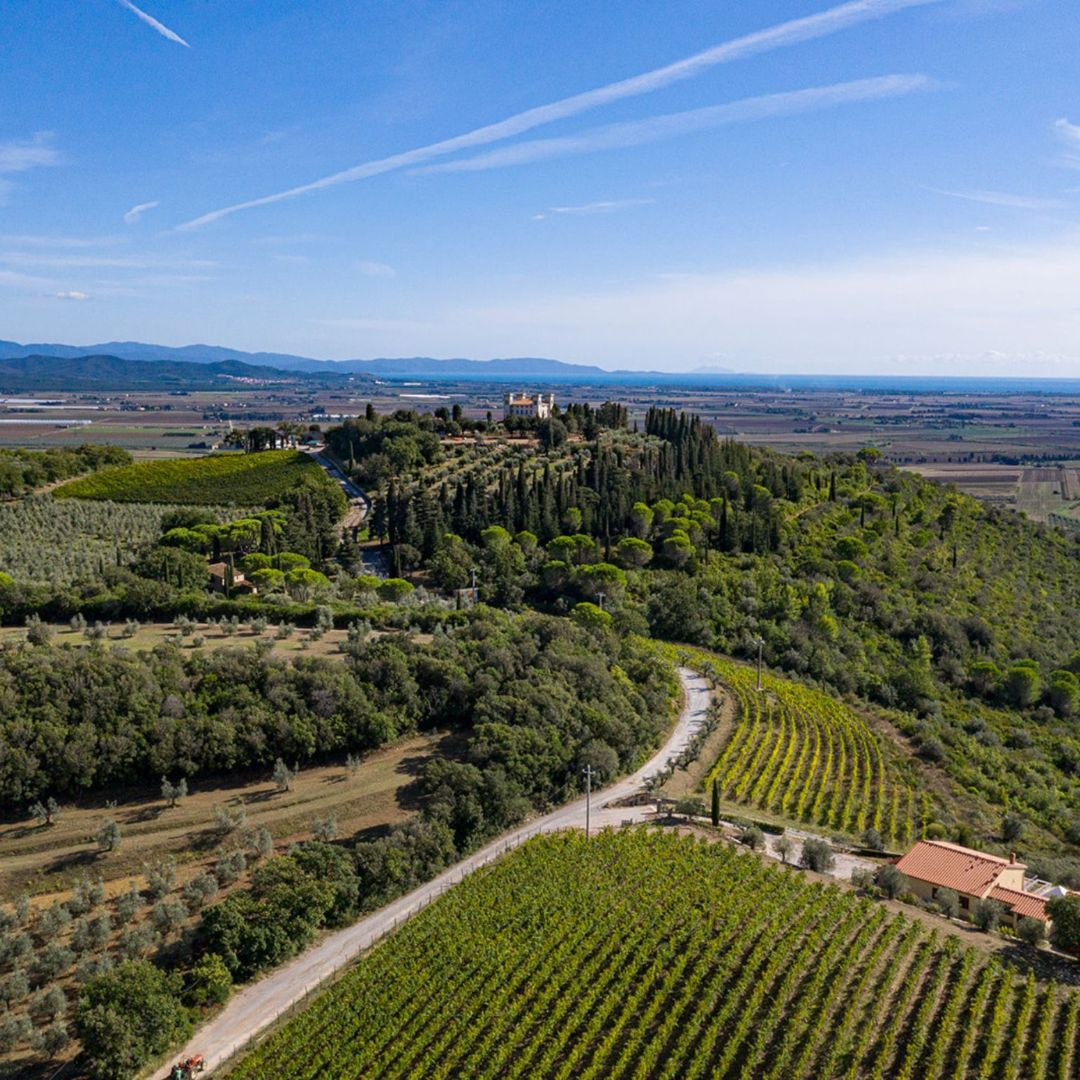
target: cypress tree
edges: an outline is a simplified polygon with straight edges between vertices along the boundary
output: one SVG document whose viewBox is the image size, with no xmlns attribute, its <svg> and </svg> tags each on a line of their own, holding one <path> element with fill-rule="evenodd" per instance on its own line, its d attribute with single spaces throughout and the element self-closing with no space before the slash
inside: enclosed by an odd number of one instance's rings
<svg viewBox="0 0 1080 1080">
<path fill-rule="evenodd" d="M 714 779 L 712 784 L 711 815 L 712 825 L 718 828 L 720 820 L 720 793 L 717 779 Z"/>
</svg>

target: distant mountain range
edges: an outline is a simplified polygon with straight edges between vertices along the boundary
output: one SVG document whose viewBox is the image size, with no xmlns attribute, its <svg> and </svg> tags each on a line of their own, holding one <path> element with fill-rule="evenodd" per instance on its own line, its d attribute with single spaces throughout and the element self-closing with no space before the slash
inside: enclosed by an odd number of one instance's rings
<svg viewBox="0 0 1080 1080">
<path fill-rule="evenodd" d="M 342 382 L 342 377 L 317 373 L 300 373 L 253 365 L 234 360 L 215 361 L 202 364 L 165 360 L 137 361 L 110 355 L 75 355 L 77 356 L 35 355 L 0 360 L 0 393 L 17 393 L 29 391 L 174 390 L 245 388 L 253 385 L 266 386 L 310 380 L 320 388 Z"/>
<path fill-rule="evenodd" d="M 176 362 L 207 365 L 236 362 L 256 367 L 268 367 L 283 371 L 340 376 L 367 374 L 389 378 L 474 379 L 515 382 L 532 380 L 586 382 L 593 380 L 610 381 L 616 374 L 641 376 L 640 372 L 613 373 L 594 366 L 574 364 L 543 358 L 511 358 L 482 361 L 470 359 L 439 359 L 427 357 L 359 359 L 338 361 L 320 360 L 295 355 L 263 352 L 252 353 L 211 345 L 172 347 L 136 342 L 111 342 L 80 346 L 51 343 L 23 344 L 0 340 L 0 358 L 43 356 L 74 359 L 90 355 L 144 362 Z"/>
<path fill-rule="evenodd" d="M 213 345 L 166 346 L 134 342 L 112 342 L 81 346 L 42 343 L 26 344 L 0 340 L 0 392 L 35 390 L 161 389 L 221 387 L 249 379 L 262 383 L 310 381 L 320 389 L 370 379 L 435 382 L 482 381 L 526 388 L 539 384 L 601 386 L 667 387 L 784 391 L 815 390 L 916 393 L 970 392 L 975 393 L 1080 393 L 1080 379 L 860 374 L 838 375 L 741 373 L 710 365 L 685 372 L 606 370 L 598 367 L 535 357 L 500 358 L 483 361 L 462 358 L 444 359 L 421 357 L 331 361 L 278 353 L 241 351 Z M 18 360 L 35 361 L 31 367 L 19 367 Z"/>
</svg>

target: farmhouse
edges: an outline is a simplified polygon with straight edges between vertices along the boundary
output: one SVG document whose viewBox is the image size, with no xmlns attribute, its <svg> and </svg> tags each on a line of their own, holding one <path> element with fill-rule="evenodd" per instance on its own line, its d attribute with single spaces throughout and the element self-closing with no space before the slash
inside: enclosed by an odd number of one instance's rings
<svg viewBox="0 0 1080 1080">
<path fill-rule="evenodd" d="M 251 594 L 257 593 L 256 587 L 248 581 L 242 571 L 233 568 L 230 576 L 230 569 L 227 563 L 223 562 L 209 564 L 210 586 L 212 591 Z"/>
<path fill-rule="evenodd" d="M 544 394 L 540 393 L 530 394 L 521 391 L 517 393 L 509 392 L 504 397 L 504 418 L 517 417 L 523 417 L 543 420 L 550 417 L 554 406 L 554 394 Z"/>
<path fill-rule="evenodd" d="M 1016 859 L 1015 853 L 1008 859 L 943 841 L 923 840 L 915 844 L 897 863 L 897 869 L 905 875 L 912 893 L 924 900 L 933 900 L 943 888 L 958 893 L 961 911 L 970 915 L 977 901 L 986 899 L 998 901 L 1007 909 L 1014 927 L 1020 918 L 1031 917 L 1047 923 L 1046 897 L 1025 890 L 1025 865 Z"/>
</svg>

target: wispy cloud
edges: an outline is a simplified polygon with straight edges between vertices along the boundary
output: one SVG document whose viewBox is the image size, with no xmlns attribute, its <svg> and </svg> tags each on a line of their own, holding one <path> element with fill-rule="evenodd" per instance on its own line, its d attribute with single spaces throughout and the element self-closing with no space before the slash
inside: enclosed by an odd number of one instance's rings
<svg viewBox="0 0 1080 1080">
<path fill-rule="evenodd" d="M 160 205 L 160 201 L 155 200 L 138 204 L 134 206 L 123 215 L 123 219 L 126 224 L 134 224 L 148 211 Z"/>
<path fill-rule="evenodd" d="M 13 173 L 25 171 L 36 167 L 55 165 L 61 161 L 60 153 L 52 146 L 53 134 L 47 131 L 38 131 L 30 139 L 14 140 L 0 142 L 0 173 Z"/>
<path fill-rule="evenodd" d="M 18 271 L 0 268 L 0 287 L 7 287 L 28 290 L 39 290 L 43 288 L 57 288 L 60 283 L 47 278 L 24 274 Z"/>
<path fill-rule="evenodd" d="M 870 372 L 882 370 L 886 359 L 900 355 L 928 357 L 924 363 L 887 368 L 907 374 L 975 374 L 1051 375 L 1054 370 L 1029 359 L 1036 355 L 1071 357 L 1071 368 L 1058 368 L 1060 375 L 1080 375 L 1080 322 L 1075 283 L 1080 277 L 1080 233 L 1070 231 L 1052 241 L 1025 246 L 961 240 L 957 246 L 808 262 L 798 258 L 772 266 L 726 268 L 694 274 L 659 276 L 592 289 L 574 285 L 548 294 L 540 287 L 526 295 L 495 289 L 486 304 L 446 306 L 431 313 L 431 330 L 393 342 L 401 355 L 429 355 L 436 348 L 448 355 L 474 355 L 481 348 L 494 355 L 506 355 L 508 340 L 531 355 L 579 358 L 585 362 L 622 367 L 656 367 L 660 357 L 697 357 L 715 350 L 718 339 L 736 369 Z M 951 365 L 939 358 L 950 353 L 975 357 L 994 351 L 1011 357 L 996 368 L 974 358 L 969 366 Z"/>
<path fill-rule="evenodd" d="M 119 0 L 119 3 L 134 14 L 141 20 L 167 39 L 190 49 L 189 43 L 176 33 L 147 13 L 139 8 L 129 0 Z"/>
<path fill-rule="evenodd" d="M 0 234 L 0 243 L 21 247 L 48 248 L 93 248 L 127 242 L 125 237 L 77 237 L 58 235 Z"/>
<path fill-rule="evenodd" d="M 608 214 L 639 206 L 654 204 L 656 200 L 652 198 L 627 198 L 616 200 L 601 200 L 581 205 L 573 206 L 552 207 L 541 213 L 533 215 L 533 220 L 538 221 L 561 215 L 584 216 L 599 214 Z"/>
<path fill-rule="evenodd" d="M 356 263 L 357 269 L 364 275 L 370 277 L 391 277 L 396 276 L 396 271 L 393 267 L 381 262 L 363 260 Z"/>
<path fill-rule="evenodd" d="M 880 18 L 907 9 L 938 3 L 942 0 L 852 0 L 821 12 L 744 35 L 662 67 L 579 94 L 533 108 L 451 138 L 355 166 L 299 186 L 215 210 L 180 225 L 181 229 L 196 229 L 238 212 L 287 200 L 300 195 L 419 164 L 450 153 L 495 143 L 541 126 L 632 97 L 641 96 L 695 76 L 715 66 L 775 49 L 830 35 L 860 23 Z"/>
<path fill-rule="evenodd" d="M 1058 199 L 983 190 L 949 190 L 923 185 L 923 190 L 949 197 L 985 204 L 1009 208 L 1039 210 L 1060 209 L 1065 208 L 1070 204 Z"/>
<path fill-rule="evenodd" d="M 44 267 L 66 269 L 104 268 L 123 269 L 148 269 L 159 268 L 188 270 L 210 268 L 218 265 L 216 261 L 184 258 L 177 258 L 138 254 L 127 256 L 114 256 L 61 253 L 52 254 L 41 251 L 12 251 L 0 251 L 0 264 L 24 267 Z"/>
<path fill-rule="evenodd" d="M 4 178 L 5 174 L 21 173 L 37 167 L 57 165 L 62 159 L 59 151 L 52 146 L 53 134 L 47 131 L 38 131 L 29 139 L 21 139 L 0 141 L 0 206 L 7 201 L 7 197 L 14 185 Z"/>
<path fill-rule="evenodd" d="M 1069 145 L 1074 147 L 1080 150 L 1080 125 L 1073 124 L 1066 118 L 1060 118 L 1054 122 L 1054 129 L 1058 136 Z"/>
<path fill-rule="evenodd" d="M 89 294 L 78 290 L 66 290 L 55 293 L 55 298 L 61 300 L 84 301 L 90 299 Z"/>
<path fill-rule="evenodd" d="M 552 158 L 641 145 L 702 130 L 778 116 L 786 116 L 846 104 L 902 95 L 937 88 L 939 84 L 925 75 L 885 76 L 796 91 L 754 97 L 735 102 L 598 127 L 570 136 L 532 140 L 493 150 L 471 157 L 424 167 L 415 172 L 463 172 L 524 164 Z"/>
<path fill-rule="evenodd" d="M 1065 148 L 1061 161 L 1067 166 L 1074 168 L 1080 168 L 1080 125 L 1074 124 L 1064 117 L 1056 120 L 1053 126 L 1058 138 Z"/>
</svg>

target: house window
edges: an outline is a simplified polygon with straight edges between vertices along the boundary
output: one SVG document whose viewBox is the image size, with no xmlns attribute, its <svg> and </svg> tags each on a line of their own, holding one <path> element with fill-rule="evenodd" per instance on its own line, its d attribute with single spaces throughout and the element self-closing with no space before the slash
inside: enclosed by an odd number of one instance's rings
<svg viewBox="0 0 1080 1080">
<path fill-rule="evenodd" d="M 967 911 L 969 908 L 969 901 L 968 897 L 960 897 L 960 906 L 962 910 Z"/>
</svg>

